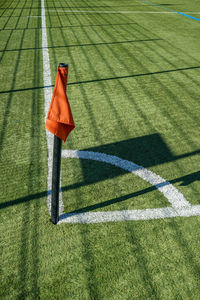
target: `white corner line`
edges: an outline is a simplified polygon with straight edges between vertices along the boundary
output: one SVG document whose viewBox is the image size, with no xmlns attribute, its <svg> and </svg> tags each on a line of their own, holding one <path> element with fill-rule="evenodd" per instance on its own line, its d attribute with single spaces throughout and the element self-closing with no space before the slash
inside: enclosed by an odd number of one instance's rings
<svg viewBox="0 0 200 300">
<path fill-rule="evenodd" d="M 41 0 L 41 7 L 42 29 L 42 43 L 43 65 L 43 78 L 44 86 L 52 86 L 51 79 L 50 61 L 49 58 L 48 46 L 47 35 L 46 26 L 45 9 L 44 0 Z M 52 187 L 52 173 L 53 151 L 53 134 L 46 130 L 46 135 L 48 154 L 48 166 L 47 187 L 47 191 L 51 191 Z M 44 89 L 45 111 L 45 120 L 46 122 L 46 118 L 50 104 L 51 99 L 52 95 L 52 87 L 49 87 Z M 62 193 L 60 191 L 59 200 L 59 213 L 61 214 L 63 211 Z M 48 192 L 47 195 L 47 204 L 49 211 L 50 214 L 51 210 L 51 192 Z M 60 187 L 61 185 L 61 179 L 62 177 L 60 175 Z"/>
<path fill-rule="evenodd" d="M 169 201 L 169 196 L 170 192 L 175 198 L 178 196 L 179 200 L 178 202 L 172 203 L 173 207 L 169 207 L 155 208 L 151 209 L 110 211 L 82 212 L 84 213 L 65 213 L 60 215 L 58 224 L 67 223 L 72 223 L 87 224 L 108 222 L 131 221 L 135 221 L 148 220 L 170 218 L 179 217 L 183 217 L 200 216 L 200 205 L 191 205 L 178 190 L 173 187 L 169 182 L 165 181 L 163 182 L 164 179 L 157 175 L 152 172 L 150 173 L 135 173 L 136 171 L 147 170 L 144 168 L 134 163 L 120 158 L 115 156 L 109 155 L 102 153 L 88 151 L 68 150 L 62 150 L 62 157 L 66 158 L 89 159 L 107 163 L 119 167 L 132 173 L 144 179 L 152 184 L 156 184 L 157 179 L 160 183 L 157 184 L 157 188 L 162 192 L 161 187 L 167 186 L 170 187 L 166 196 Z M 152 182 L 152 179 L 148 180 L 147 179 L 148 176 L 153 177 L 156 182 Z M 181 199 L 179 197 L 182 195 Z"/>
<path fill-rule="evenodd" d="M 177 209 L 170 207 L 156 208 L 152 209 L 134 210 L 109 211 L 92 212 L 64 214 L 60 215 L 58 224 L 67 223 L 91 224 L 94 223 L 114 222 L 127 221 L 135 221 L 150 220 L 170 218 L 179 217 L 185 217 L 200 216 L 200 205 L 194 205 L 190 207 L 185 207 Z"/>
<path fill-rule="evenodd" d="M 182 193 L 181 193 L 169 182 L 160 176 L 145 168 L 130 161 L 122 159 L 116 156 L 110 155 L 103 153 L 89 151 L 69 150 L 62 150 L 62 158 L 74 158 L 85 159 L 103 162 L 109 164 L 113 165 L 129 172 L 141 178 L 157 188 L 162 194 L 166 197 L 173 208 L 186 207 L 190 207 L 191 205 L 185 198 Z"/>
</svg>

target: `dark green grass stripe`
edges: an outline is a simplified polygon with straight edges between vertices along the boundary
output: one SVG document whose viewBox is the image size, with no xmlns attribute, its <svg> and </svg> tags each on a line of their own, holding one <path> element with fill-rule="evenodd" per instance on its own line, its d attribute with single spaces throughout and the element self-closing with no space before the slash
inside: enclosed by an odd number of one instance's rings
<svg viewBox="0 0 200 300">
<path fill-rule="evenodd" d="M 168 47 L 166 51 L 164 47 L 159 43 L 155 43 L 157 44 L 153 47 L 149 44 L 145 46 L 158 55 L 158 57 L 164 61 L 165 61 L 173 67 L 177 67 L 176 66 L 171 60 L 167 58 L 167 55 L 160 53 L 160 49 L 161 50 L 167 52 L 166 54 L 170 53 L 170 54 L 174 56 L 176 55 L 172 49 L 174 49 L 174 45 L 169 45 L 172 47 Z M 191 92 L 187 85 L 180 82 L 176 79 L 174 78 L 173 80 L 179 88 L 184 89 L 186 95 L 193 98 L 194 95 Z M 186 114 L 189 112 L 193 119 L 198 125 L 199 120 L 198 119 L 194 117 L 193 112 L 188 110 L 188 107 L 184 107 L 186 106 L 176 97 L 177 105 L 178 103 L 180 107 Z M 184 72 L 184 78 L 185 76 L 188 82 L 188 80 L 190 81 L 198 86 L 199 84 L 198 80 L 195 80 L 194 76 L 190 76 L 192 75 Z M 173 92 L 166 86 L 165 87 L 162 83 L 162 88 L 163 92 L 165 90 L 167 95 L 171 95 L 171 98 L 175 96 Z M 139 34 L 143 33 L 144 29 L 152 35 L 151 31 L 147 30 L 146 28 L 142 27 L 143 30 L 141 32 L 138 28 L 134 29 L 139 32 Z M 180 60 L 185 64 L 187 60 L 184 60 L 181 56 Z M 130 33 L 130 31 L 127 27 L 125 32 Z M 160 83 L 158 79 L 158 85 L 161 85 L 161 81 Z M 193 58 L 187 54 L 189 53 L 185 54 L 191 58 Z M 147 33 L 146 35 L 145 33 L 145 37 L 148 37 Z M 150 60 L 149 56 L 148 59 Z"/>
<path fill-rule="evenodd" d="M 1 9 L 4 9 L 4 13 L 9 7 L 2 7 L 1 5 Z M 3 2 L 2 5 L 5 5 L 3 4 L 9 2 L 7 0 Z M 10 4 L 11 7 L 12 3 L 15 3 L 15 0 L 13 0 Z M 17 6 L 19 2 L 19 0 L 16 5 Z M 14 10 L 16 8 L 15 6 Z M 12 9 L 14 8 L 9 8 Z"/>
<path fill-rule="evenodd" d="M 182 136 L 186 139 L 184 132 L 181 127 L 180 124 L 178 124 L 177 120 L 174 119 L 168 111 L 168 108 L 165 106 L 164 108 L 163 106 L 159 104 L 159 105 L 156 104 L 157 109 L 164 115 L 162 116 L 166 116 L 170 123 L 175 127 L 180 134 L 180 136 Z M 158 86 L 160 86 L 163 91 L 173 99 L 174 97 L 178 102 L 178 98 L 177 98 L 175 93 L 169 89 L 167 85 L 163 84 L 159 78 L 155 78 L 155 80 Z M 145 92 L 147 96 L 151 99 L 152 99 L 154 106 L 156 101 L 154 94 L 149 90 L 145 89 Z M 179 105 L 186 115 L 188 114 L 188 108 L 187 110 L 179 100 Z M 188 145 L 193 146 L 191 145 L 195 146 L 189 136 L 187 139 Z M 163 59 L 165 59 L 165 57 L 157 52 L 159 56 Z M 194 78 L 192 77 L 191 79 L 193 83 L 194 82 Z M 154 48 L 151 50 L 156 51 L 158 51 Z M 139 60 L 138 63 L 139 64 L 140 64 Z M 186 76 L 187 77 L 188 77 L 187 73 Z M 176 82 L 177 84 L 178 86 L 178 82 Z"/>
<path fill-rule="evenodd" d="M 78 44 L 67 45 L 57 46 L 49 46 L 44 49 L 61 48 L 78 47 L 96 46 L 104 45 L 121 44 L 131 43 L 140 42 L 151 42 L 161 40 L 163 39 L 146 39 L 144 40 L 132 40 L 122 41 L 110 42 L 96 43 Z M 14 49 L 0 50 L 0 52 L 12 52 L 19 51 L 36 50 L 42 50 L 43 48 L 44 47 L 39 47 L 37 48 L 28 48 Z"/>
<path fill-rule="evenodd" d="M 92 8 L 98 8 L 102 7 L 106 8 L 111 7 L 109 8 L 118 7 L 125 7 L 123 8 L 132 7 L 144 7 L 144 5 L 137 4 L 139 5 L 115 5 L 109 6 L 111 5 L 106 5 L 92 6 Z M 90 6 L 86 5 L 88 6 L 67 6 L 68 9 L 75 8 L 80 9 L 85 8 L 89 8 Z M 15 10 L 22 9 L 40 9 L 40 7 L 24 7 L 26 8 L 20 7 L 16 7 Z M 49 6 L 48 9 L 63 9 L 66 7 L 60 6 Z M 14 8 L 0 7 L 0 9 L 5 9 L 10 10 Z M 169 5 L 167 6 L 171 5 L 171 6 L 174 4 L 159 4 L 162 5 Z M 8 1 L 6 0 L 5 0 L 4 4 L 5 3 Z M 152 6 L 150 5 L 145 5 L 148 6 Z"/>
<path fill-rule="evenodd" d="M 10 32 L 5 45 L 4 50 L 2 50 L 0 51 L 2 54 L 0 58 L 0 64 L 1 62 L 2 61 L 7 47 L 12 36 L 13 31 L 12 31 Z"/>
<path fill-rule="evenodd" d="M 3 7 L 6 2 L 7 4 L 7 0 L 4 0 L 0 6 L 0 9 L 8 9 L 5 7 Z"/>
<path fill-rule="evenodd" d="M 162 107 L 162 105 L 156 105 L 157 109 L 159 109 L 162 114 L 168 117 L 168 119 L 175 128 L 180 132 L 181 136 L 183 136 L 185 135 L 179 124 L 176 121 L 171 115 L 166 107 Z M 159 85 L 164 92 L 165 90 L 166 95 L 170 95 L 173 99 L 175 96 L 177 101 L 178 99 L 174 93 L 165 85 L 158 79 L 160 78 L 155 78 L 155 80 L 157 84 L 158 87 Z M 158 55 L 159 57 L 163 59 L 169 63 L 173 66 L 175 66 L 163 55 L 161 55 L 157 49 L 158 48 L 153 47 L 153 49 L 148 43 L 147 47 L 148 47 Z M 149 90 L 145 89 L 145 92 L 148 97 L 153 100 L 153 104 L 156 100 L 154 94 Z M 179 100 L 179 104 L 185 114 L 187 114 L 187 110 Z M 186 78 L 192 80 L 190 81 L 195 82 L 194 78 L 193 77 L 191 78 L 186 74 Z M 192 142 L 190 138 L 188 138 L 188 145 L 192 145 Z M 147 59 L 153 63 L 153 61 L 148 57 L 144 54 Z M 138 65 L 142 65 L 140 61 L 137 61 Z M 160 46 L 161 49 L 167 52 L 164 48 Z M 149 70 L 144 66 L 143 64 L 143 69 Z M 176 80 L 177 85 L 179 85 L 177 81 Z M 186 91 L 188 90 L 185 87 Z M 150 33 L 152 34 L 151 30 Z M 173 54 L 174 56 L 176 55 L 174 54 Z M 128 33 L 128 28 L 127 31 Z"/>
<path fill-rule="evenodd" d="M 176 67 L 176 65 L 172 63 L 172 61 L 166 57 L 169 55 L 175 56 L 174 49 L 178 52 L 182 51 L 180 52 L 182 53 L 189 58 L 196 61 L 198 64 L 199 62 L 199 61 L 194 59 L 188 52 L 186 53 L 185 54 L 184 49 L 179 49 L 173 44 L 169 43 L 169 41 L 167 41 L 167 42 L 170 47 L 167 48 L 167 50 L 162 46 L 158 44 L 155 45 L 157 46 L 152 48 L 148 43 L 147 47 L 157 54 L 160 58 L 165 60 L 167 62 L 173 67 Z M 146 28 L 141 25 L 138 26 L 141 28 L 141 32 L 138 28 L 135 28 L 136 32 L 137 30 L 139 34 L 144 34 L 144 35 L 147 39 L 148 35 L 143 32 L 145 31 L 150 34 L 152 34 L 153 33 Z M 160 54 L 159 51 L 159 49 L 165 50 L 166 51 L 166 55 L 165 56 Z M 188 60 L 185 60 L 181 57 L 179 57 L 179 60 L 184 64 L 188 62 Z M 126 26 L 126 29 L 127 33 L 130 33 L 130 31 Z M 197 85 L 198 84 L 199 86 L 199 82 L 195 81 Z M 184 89 L 186 88 L 185 86 Z M 193 77 L 192 79 L 194 79 Z M 159 39 L 159 36 L 158 37 Z"/>
<path fill-rule="evenodd" d="M 96 27 L 113 26 L 127 26 L 135 24 L 138 24 L 135 22 L 131 22 L 127 23 L 123 23 L 119 24 L 121 23 L 105 24 L 97 24 L 81 25 L 69 25 L 61 26 L 63 25 L 55 26 L 46 26 L 47 29 L 62 28 L 69 28 L 74 27 L 78 28 L 87 27 Z M 6 28 L 2 30 L 22 30 L 24 29 L 29 30 L 34 29 L 36 28 Z M 39 27 L 36 29 L 41 29 L 43 27 Z"/>
<path fill-rule="evenodd" d="M 0 150 L 1 150 L 3 146 L 3 142 L 5 133 L 6 130 L 8 117 L 10 112 L 10 108 L 13 100 L 13 95 L 14 94 L 10 93 L 8 99 L 6 107 L 3 121 L 2 130 L 0 136 Z M 18 52 L 16 61 L 14 62 L 15 64 L 15 68 L 16 72 L 17 72 L 19 65 L 20 60 L 21 52 Z M 15 85 L 16 78 L 14 75 L 12 83 L 12 89 L 13 89 Z M 22 36 L 21 42 L 21 46 L 22 45 L 24 37 L 24 33 Z"/>
<path fill-rule="evenodd" d="M 164 61 L 165 61 L 173 67 L 177 67 L 176 66 L 171 60 L 167 58 L 167 54 L 169 53 L 174 56 L 176 55 L 174 52 L 174 48 L 176 49 L 174 46 L 170 44 L 170 47 L 167 48 L 167 52 L 166 49 L 160 43 L 156 43 L 156 44 L 153 48 L 149 43 L 145 46 L 158 55 L 158 57 Z M 176 97 L 176 101 L 179 105 L 182 110 L 186 114 L 190 113 L 191 118 L 198 124 L 199 123 L 199 119 L 197 119 L 194 115 L 193 111 L 188 109 L 179 99 L 180 98 Z M 176 79 L 174 78 L 173 80 L 179 88 L 184 89 L 186 95 L 187 95 L 192 98 L 194 97 L 187 85 L 182 83 Z M 141 26 L 140 26 L 134 29 L 140 34 L 144 34 L 146 38 L 149 35 L 144 33 L 144 29 L 147 33 L 152 34 L 152 32 L 148 30 L 148 29 Z M 185 73 L 184 72 L 184 77 L 186 77 L 187 81 L 189 80 L 190 81 L 198 86 L 199 84 L 198 80 L 194 80 L 196 79 L 191 74 Z M 169 90 L 167 86 L 163 86 L 162 89 L 166 91 L 167 95 L 171 95 L 171 98 L 175 96 L 173 92 Z M 181 56 L 179 59 L 185 64 L 187 61 Z M 128 34 L 129 34 L 131 29 L 127 28 L 125 29 Z M 194 59 L 187 53 L 183 53 L 188 57 L 189 55 L 189 58 Z M 163 49 L 166 53 L 166 55 L 160 53 L 160 49 L 163 53 Z M 159 81 L 158 79 L 158 84 L 160 85 Z M 140 30 L 140 27 L 141 27 L 142 30 Z M 176 50 L 178 51 L 180 50 L 178 49 Z M 148 59 L 150 60 L 149 56 Z"/>
<path fill-rule="evenodd" d="M 9 18 L 10 21 L 10 18 L 14 19 L 15 17 L 15 19 L 20 17 L 20 19 L 22 19 L 27 18 L 32 16 L 26 15 L 27 16 L 23 16 L 15 15 L 17 16 L 9 15 L 11 16 L 5 15 L 7 16 L 1 16 L 1 18 Z M 14 30 L 15 30 L 15 28 L 11 28 Z M 8 29 L 3 29 L 6 30 L 10 30 Z M 37 17 L 40 18 L 40 16 Z"/>
<path fill-rule="evenodd" d="M 168 47 L 167 50 L 159 43 L 155 43 L 157 44 L 152 47 L 149 43 L 146 47 L 150 49 L 150 50 L 158 55 L 158 57 L 162 59 L 162 61 L 165 61 L 173 67 L 176 67 L 176 65 L 172 63 L 172 61 L 167 58 L 167 54 L 170 52 L 171 55 L 175 56 L 175 54 L 172 49 L 174 49 L 174 44 L 172 47 Z M 186 94 L 191 97 L 193 97 L 193 95 L 187 87 L 187 85 L 183 84 L 177 80 L 173 79 L 180 88 L 185 90 L 185 94 Z M 144 34 L 147 38 L 149 33 L 152 34 L 152 32 L 145 28 L 141 26 L 134 29 L 140 34 Z M 165 86 L 157 79 L 158 86 L 159 85 L 163 85 L 162 88 L 163 92 L 165 90 L 168 95 L 172 95 L 170 96 L 172 97 L 176 96 L 169 90 L 167 86 Z M 196 83 L 198 86 L 198 81 L 194 79 L 194 77 L 187 73 L 183 73 L 185 74 L 183 75 L 193 83 Z M 180 102 L 177 97 L 177 104 L 178 102 L 180 106 L 185 112 L 189 109 L 185 107 L 183 103 Z M 198 120 L 194 116 L 191 110 L 190 112 L 195 122 L 195 118 L 198 124 Z M 131 32 L 130 29 L 126 27 L 125 30 L 128 34 Z M 153 63 L 153 62 L 149 56 L 148 58 L 145 54 L 145 57 Z M 180 58 L 180 59 L 185 65 L 186 61 L 184 59 Z M 166 52 L 166 55 L 160 53 L 160 50 Z M 143 68 L 147 70 L 149 70 L 144 66 Z M 146 31 L 148 34 L 147 34 L 143 33 Z M 138 62 L 139 65 L 142 62 Z M 138 29 L 141 27 L 142 30 Z"/>
<path fill-rule="evenodd" d="M 162 74 L 167 73 L 184 71 L 196 69 L 200 69 L 200 66 L 193 66 L 195 67 L 180 68 L 169 70 L 168 70 L 153 72 L 138 74 L 136 74 L 121 76 L 107 78 L 103 78 L 90 80 L 84 81 L 80 81 L 68 83 L 68 87 L 70 85 L 85 84 L 103 81 L 116 80 L 118 80 L 130 78 L 146 76 Z M 4 91 L 0 91 L 0 94 L 11 93 L 16 92 L 20 92 L 37 89 L 42 89 L 52 87 L 54 87 L 54 85 L 49 85 L 51 86 L 46 86 L 32 87 L 21 89 L 13 89 Z"/>
<path fill-rule="evenodd" d="M 3 130 L 1 131 L 0 138 L 0 150 L 1 150 L 3 146 L 3 142 L 6 129 L 7 125 L 7 121 L 10 109 L 13 99 L 13 94 L 11 93 L 7 102 L 7 104 L 3 121 L 3 126 L 2 124 Z M 21 52 L 18 52 L 17 56 L 18 56 L 15 62 L 15 69 L 17 73 L 17 71 L 19 66 L 21 54 Z M 14 73 L 13 76 L 11 91 L 13 89 L 14 89 L 16 78 Z M 23 30 L 20 45 L 21 46 L 23 45 L 25 34 L 25 30 Z M 16 25 L 18 24 L 20 17 L 19 15 L 19 18 Z M 1 58 L 1 60 L 4 54 L 4 52 Z M 26 3 L 25 1 L 24 5 L 24 7 Z M 22 10 L 21 12 L 20 16 L 22 14 Z M 38 45 L 38 43 L 35 44 Z M 39 35 L 38 38 L 39 40 Z"/>
<path fill-rule="evenodd" d="M 147 73 L 139 74 L 128 75 L 115 77 L 105 78 L 91 80 L 75 82 L 69 83 L 68 85 L 82 84 L 96 82 L 102 81 L 115 80 L 125 79 L 130 78 L 146 76 L 155 75 L 159 74 L 175 72 L 182 71 L 190 70 L 195 69 L 199 69 L 200 67 L 200 66 L 195 66 L 197 67 L 180 68 L 175 69 L 171 70 L 167 70 L 155 72 L 151 72 Z"/>
<path fill-rule="evenodd" d="M 12 13 L 8 18 L 7 22 L 5 23 L 3 28 L 1 29 L 4 30 L 4 29 L 7 25 L 11 18 L 15 17 L 14 15 L 13 17 L 14 11 L 15 13 L 15 8 L 14 8 Z M 18 18 L 17 22 L 16 23 L 15 27 L 17 27 L 20 20 L 21 19 L 23 10 L 22 9 L 20 13 L 18 17 L 17 15 L 16 18 Z M 24 3 L 24 7 L 26 4 L 27 3 Z M 15 5 L 17 6 L 17 5 L 19 2 Z"/>
</svg>

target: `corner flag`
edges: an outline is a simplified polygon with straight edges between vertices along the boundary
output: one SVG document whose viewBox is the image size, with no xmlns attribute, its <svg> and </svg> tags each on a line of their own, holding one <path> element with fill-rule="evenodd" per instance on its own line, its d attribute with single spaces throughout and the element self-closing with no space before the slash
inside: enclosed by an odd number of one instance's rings
<svg viewBox="0 0 200 300">
<path fill-rule="evenodd" d="M 57 70 L 57 74 L 56 81 L 51 101 L 49 110 L 47 115 L 46 124 L 45 126 L 47 130 L 54 134 L 53 158 L 52 175 L 52 186 L 51 209 L 51 220 L 53 224 L 57 224 L 59 220 L 59 197 L 60 175 L 61 159 L 61 155 L 62 139 L 65 143 L 67 137 L 71 131 L 75 128 L 75 126 L 72 114 L 66 93 L 67 82 L 68 68 L 68 64 L 60 63 Z"/>
<path fill-rule="evenodd" d="M 67 95 L 66 94 L 67 80 L 68 70 L 68 65 L 64 64 L 59 64 L 59 66 L 57 70 L 57 74 L 56 81 L 51 101 L 49 110 L 47 116 L 45 128 L 61 139 L 65 142 L 67 137 L 71 131 L 75 128 L 75 126 L 70 106 Z"/>
</svg>

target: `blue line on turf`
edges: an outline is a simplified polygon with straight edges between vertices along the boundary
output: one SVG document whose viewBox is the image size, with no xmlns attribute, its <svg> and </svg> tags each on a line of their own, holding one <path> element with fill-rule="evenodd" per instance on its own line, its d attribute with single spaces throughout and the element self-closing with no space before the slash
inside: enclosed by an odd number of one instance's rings
<svg viewBox="0 0 200 300">
<path fill-rule="evenodd" d="M 141 0 L 143 2 L 149 4 L 153 6 L 159 7 L 166 10 L 173 12 L 177 12 L 173 10 L 165 7 L 160 6 L 162 5 L 155 4 L 149 1 Z"/>
<path fill-rule="evenodd" d="M 185 14 L 181 12 L 176 12 L 179 14 L 184 16 L 195 20 L 200 21 L 200 19 L 198 18 L 196 18 L 192 16 Z"/>
<path fill-rule="evenodd" d="M 178 12 L 174 10 L 164 7 L 160 6 L 162 5 L 155 4 L 149 1 L 141 0 L 143 2 L 151 5 L 154 6 L 164 9 L 169 11 L 174 12 L 176 13 L 184 16 L 195 20 L 200 21 L 200 19 L 198 18 L 196 18 L 192 16 L 185 14 L 181 12 Z"/>
</svg>

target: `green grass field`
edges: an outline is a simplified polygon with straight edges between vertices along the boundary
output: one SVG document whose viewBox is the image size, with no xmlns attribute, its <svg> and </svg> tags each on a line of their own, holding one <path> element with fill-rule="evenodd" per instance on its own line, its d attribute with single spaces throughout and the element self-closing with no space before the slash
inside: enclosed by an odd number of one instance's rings
<svg viewBox="0 0 200 300">
<path fill-rule="evenodd" d="M 1 234 L 0 299 L 65 299 L 69 300 L 182 299 L 200 299 L 200 216 L 169 218 L 155 220 L 110 222 L 91 224 L 60 224 L 55 226 L 51 223 L 47 205 L 48 156 L 45 129 L 45 107 L 43 74 L 42 19 L 42 0 L 0 0 L 0 186 Z M 68 96 L 76 125 L 62 149 L 86 150 L 113 155 L 140 165 L 168 180 L 180 191 L 191 205 L 200 205 L 199 163 L 200 145 L 200 50 L 200 4 L 198 0 L 157 1 L 129 0 L 79 1 L 45 0 L 46 25 L 52 82 L 54 86 L 57 66 L 61 62 L 69 63 Z M 65 213 L 74 211 L 101 212 L 168 207 L 170 204 L 163 194 L 142 179 L 121 169 L 102 162 L 62 158 L 62 196 Z M 196 18 L 196 20 L 176 13 L 181 12 Z"/>
</svg>

